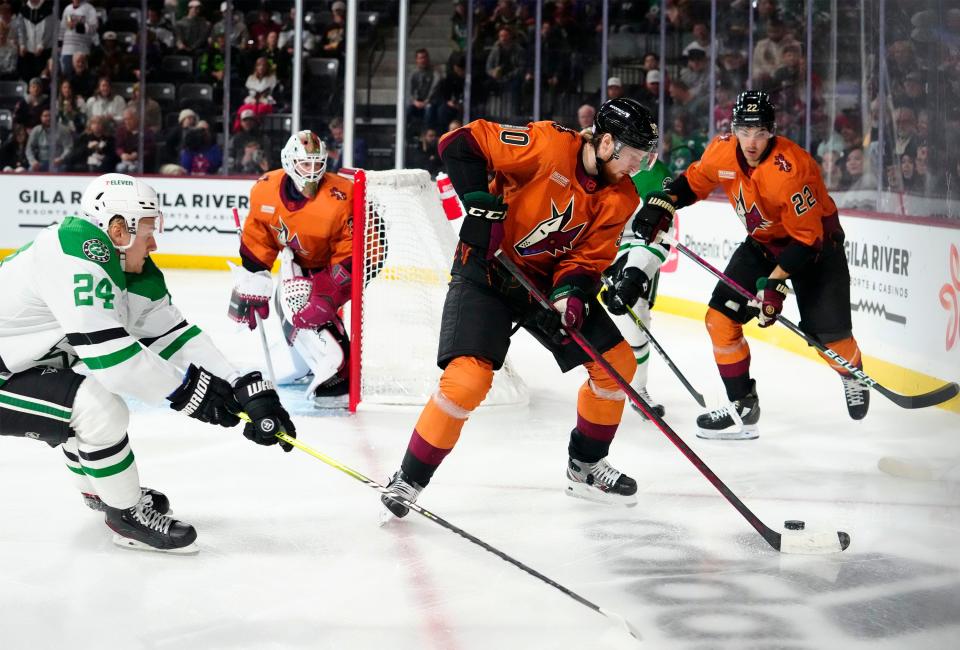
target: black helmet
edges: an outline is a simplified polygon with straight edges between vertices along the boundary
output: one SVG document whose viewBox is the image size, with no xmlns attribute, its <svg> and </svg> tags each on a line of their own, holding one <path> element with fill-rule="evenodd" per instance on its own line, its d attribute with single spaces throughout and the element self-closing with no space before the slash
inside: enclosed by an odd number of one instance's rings
<svg viewBox="0 0 960 650">
<path fill-rule="evenodd" d="M 739 93 L 733 109 L 732 127 L 743 126 L 753 126 L 766 128 L 772 135 L 775 131 L 776 121 L 775 108 L 766 92 L 754 90 L 750 90 Z"/>
<path fill-rule="evenodd" d="M 594 132 L 597 137 L 604 133 L 609 133 L 618 141 L 625 145 L 648 152 L 656 150 L 658 145 L 658 133 L 657 126 L 650 113 L 644 106 L 634 99 L 623 97 L 619 97 L 605 102 L 596 113 L 594 124 Z"/>
</svg>

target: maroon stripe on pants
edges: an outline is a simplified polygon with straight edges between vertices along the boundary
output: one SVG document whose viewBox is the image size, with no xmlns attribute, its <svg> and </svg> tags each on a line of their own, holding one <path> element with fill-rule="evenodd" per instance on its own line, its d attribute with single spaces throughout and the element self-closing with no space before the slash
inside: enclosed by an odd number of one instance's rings
<svg viewBox="0 0 960 650">
<path fill-rule="evenodd" d="M 587 420 L 578 414 L 577 423 L 577 430 L 586 437 L 605 442 L 611 442 L 614 438 L 619 424 L 609 425 L 603 425 L 594 423 Z"/>
<path fill-rule="evenodd" d="M 750 360 L 749 354 L 745 359 L 732 364 L 717 364 L 720 375 L 724 378 L 728 378 L 735 377 L 747 374 L 749 372 Z"/>
<path fill-rule="evenodd" d="M 424 464 L 436 466 L 440 465 L 444 458 L 450 453 L 451 449 L 444 449 L 438 448 L 425 441 L 415 429 L 408 444 L 408 452 Z"/>
</svg>

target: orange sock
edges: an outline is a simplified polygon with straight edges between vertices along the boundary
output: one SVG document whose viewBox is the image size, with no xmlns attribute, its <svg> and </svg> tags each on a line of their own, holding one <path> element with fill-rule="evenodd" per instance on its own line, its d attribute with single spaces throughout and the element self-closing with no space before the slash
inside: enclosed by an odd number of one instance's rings
<svg viewBox="0 0 960 650">
<path fill-rule="evenodd" d="M 852 366 L 862 370 L 862 361 L 861 352 L 855 339 L 851 336 L 840 340 L 831 342 L 826 344 L 827 348 L 836 353 L 848 362 Z M 830 357 L 822 352 L 819 352 L 820 356 L 825 359 L 832 368 L 841 375 L 849 375 L 850 373 L 846 368 Z"/>
</svg>

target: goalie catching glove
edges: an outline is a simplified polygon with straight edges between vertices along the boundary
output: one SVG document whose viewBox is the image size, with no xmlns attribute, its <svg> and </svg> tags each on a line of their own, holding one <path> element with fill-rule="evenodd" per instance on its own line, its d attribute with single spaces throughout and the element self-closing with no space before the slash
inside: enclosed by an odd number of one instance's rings
<svg viewBox="0 0 960 650">
<path fill-rule="evenodd" d="M 311 285 L 309 294 L 304 305 L 295 312 L 292 317 L 292 322 L 295 327 L 302 329 L 315 329 L 328 323 L 338 321 L 337 310 L 350 298 L 351 290 L 351 274 L 344 265 L 336 264 L 329 268 L 318 272 L 308 279 Z M 294 278 L 284 283 L 304 283 L 304 278 Z"/>
<path fill-rule="evenodd" d="M 250 330 L 256 329 L 256 318 L 258 314 L 263 321 L 269 316 L 269 303 L 273 290 L 273 281 L 269 271 L 252 272 L 241 266 L 228 262 L 234 279 L 235 285 L 231 295 L 228 316 L 233 320 L 239 323 L 246 323 Z"/>
<path fill-rule="evenodd" d="M 286 453 L 292 450 L 292 445 L 281 441 L 275 435 L 281 431 L 296 439 L 296 431 L 288 413 L 282 405 L 271 381 L 263 379 L 260 372 L 254 371 L 237 380 L 233 392 L 241 408 L 252 420 L 246 424 L 243 433 L 246 438 L 260 445 L 270 445 L 278 443 Z"/>
</svg>

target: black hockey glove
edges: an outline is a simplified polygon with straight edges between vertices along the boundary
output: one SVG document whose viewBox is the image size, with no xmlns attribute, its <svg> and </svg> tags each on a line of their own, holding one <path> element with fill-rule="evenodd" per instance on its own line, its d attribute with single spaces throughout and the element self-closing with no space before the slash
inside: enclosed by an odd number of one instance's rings
<svg viewBox="0 0 960 650">
<path fill-rule="evenodd" d="M 627 307 L 632 308 L 641 297 L 648 294 L 650 280 L 641 269 L 634 267 L 626 267 L 606 294 L 607 308 L 610 313 L 616 315 L 623 315 L 627 313 Z"/>
<path fill-rule="evenodd" d="M 507 206 L 503 201 L 502 196 L 496 196 L 484 191 L 467 192 L 461 199 L 465 210 L 465 218 L 459 234 L 461 241 L 488 251 L 488 259 L 498 249 L 503 237 L 503 222 L 506 217 Z"/>
<path fill-rule="evenodd" d="M 236 415 L 241 409 L 228 382 L 191 363 L 187 371 L 182 385 L 167 397 L 173 409 L 204 422 L 231 428 L 240 422 L 240 418 Z"/>
<path fill-rule="evenodd" d="M 234 393 L 241 407 L 251 419 L 244 427 L 244 437 L 260 445 L 271 445 L 279 442 L 282 449 L 287 452 L 293 449 L 292 445 L 279 440 L 275 435 L 281 430 L 296 439 L 296 430 L 287 412 L 282 405 L 271 381 L 263 379 L 260 372 L 254 371 L 238 379 L 234 387 Z"/>
<path fill-rule="evenodd" d="M 634 233 L 649 243 L 654 241 L 659 233 L 669 231 L 676 210 L 673 197 L 665 192 L 650 192 L 645 198 L 644 203 L 634 218 L 632 226 Z"/>
<path fill-rule="evenodd" d="M 583 324 L 589 312 L 589 304 L 586 294 L 578 287 L 567 284 L 554 288 L 550 295 L 549 299 L 553 306 L 549 309 L 543 308 L 538 311 L 535 317 L 536 327 L 555 345 L 566 345 L 570 340 L 566 329 L 579 329 Z"/>
</svg>

